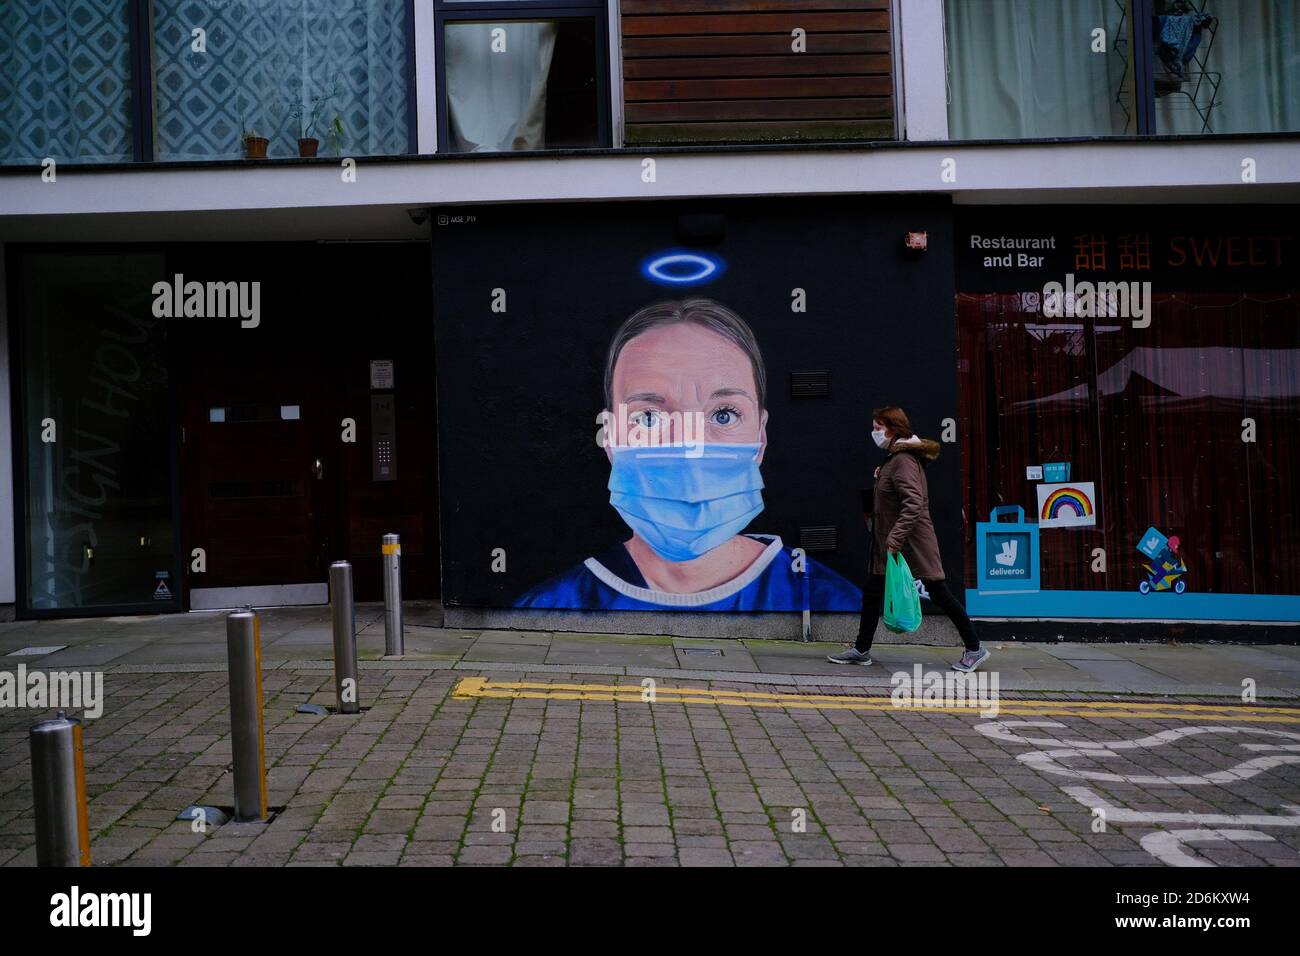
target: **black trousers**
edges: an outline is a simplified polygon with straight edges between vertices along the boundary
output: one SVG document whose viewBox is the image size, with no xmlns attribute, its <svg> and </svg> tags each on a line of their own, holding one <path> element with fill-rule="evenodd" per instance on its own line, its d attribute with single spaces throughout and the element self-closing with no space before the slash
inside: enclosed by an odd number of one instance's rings
<svg viewBox="0 0 1300 956">
<path fill-rule="evenodd" d="M 883 611 L 885 588 L 885 575 L 874 574 L 869 571 L 863 587 L 863 597 L 860 628 L 855 646 L 858 651 L 866 653 L 872 645 L 873 637 Z M 940 608 L 954 623 L 968 652 L 978 650 L 981 645 L 973 624 L 965 610 L 948 589 L 944 580 L 923 580 L 930 600 Z"/>
</svg>

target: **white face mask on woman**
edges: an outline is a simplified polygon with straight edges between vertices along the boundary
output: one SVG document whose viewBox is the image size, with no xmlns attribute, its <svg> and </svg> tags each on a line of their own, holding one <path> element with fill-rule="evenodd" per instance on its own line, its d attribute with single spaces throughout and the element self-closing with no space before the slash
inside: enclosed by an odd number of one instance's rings
<svg viewBox="0 0 1300 956">
<path fill-rule="evenodd" d="M 885 429 L 873 429 L 871 433 L 873 439 L 876 445 L 882 449 L 886 447 L 888 443 Z"/>
</svg>

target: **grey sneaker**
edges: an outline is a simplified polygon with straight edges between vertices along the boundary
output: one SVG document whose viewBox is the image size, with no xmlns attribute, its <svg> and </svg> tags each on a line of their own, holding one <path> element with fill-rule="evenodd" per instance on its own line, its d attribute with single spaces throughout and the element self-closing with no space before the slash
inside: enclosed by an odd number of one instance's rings
<svg viewBox="0 0 1300 956">
<path fill-rule="evenodd" d="M 968 673 L 975 671 L 980 665 L 990 657 L 990 652 L 985 648 L 981 648 L 976 651 L 968 651 L 964 652 L 958 662 L 954 663 L 951 667 L 956 671 Z"/>
<path fill-rule="evenodd" d="M 860 651 L 852 647 L 838 654 L 828 655 L 827 660 L 832 663 L 841 664 L 855 664 L 865 666 L 871 665 L 872 661 L 869 655 Z"/>
</svg>

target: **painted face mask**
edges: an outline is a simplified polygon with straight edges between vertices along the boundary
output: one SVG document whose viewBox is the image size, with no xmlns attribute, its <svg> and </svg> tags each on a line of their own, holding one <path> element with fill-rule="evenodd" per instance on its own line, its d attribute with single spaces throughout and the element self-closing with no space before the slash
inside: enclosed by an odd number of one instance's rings
<svg viewBox="0 0 1300 956">
<path fill-rule="evenodd" d="M 623 519 L 660 557 L 670 561 L 687 561 L 702 555 L 740 532 L 764 507 L 760 489 L 764 488 L 757 461 L 759 444 L 706 444 L 698 446 L 645 447 L 616 448 L 609 482 L 610 502 Z"/>
<path fill-rule="evenodd" d="M 882 449 L 886 447 L 887 443 L 886 432 L 882 429 L 874 429 L 871 433 L 873 439 L 876 445 Z"/>
</svg>

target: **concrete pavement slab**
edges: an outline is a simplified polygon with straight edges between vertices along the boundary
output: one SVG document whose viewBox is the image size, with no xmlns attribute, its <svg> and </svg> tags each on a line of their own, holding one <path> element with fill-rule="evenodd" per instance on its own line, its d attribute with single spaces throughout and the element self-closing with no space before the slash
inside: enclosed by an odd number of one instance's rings
<svg viewBox="0 0 1300 956">
<path fill-rule="evenodd" d="M 146 642 L 140 641 L 113 640 L 104 642 L 87 642 L 36 658 L 37 664 L 43 668 L 85 667 L 105 664 L 120 659 L 124 659 L 130 652 L 146 647 Z"/>
<path fill-rule="evenodd" d="M 572 640 L 565 637 L 557 637 L 552 642 L 545 660 L 547 664 L 559 665 L 579 663 L 589 663 L 607 665 L 622 665 L 675 666 L 678 660 L 670 644 L 658 642 L 644 645 L 622 641 L 610 643 L 596 640 Z"/>
<path fill-rule="evenodd" d="M 474 641 L 464 652 L 464 659 L 471 661 L 502 661 L 524 663 L 545 663 L 550 649 L 549 642 L 522 644 L 480 641 Z"/>
</svg>

